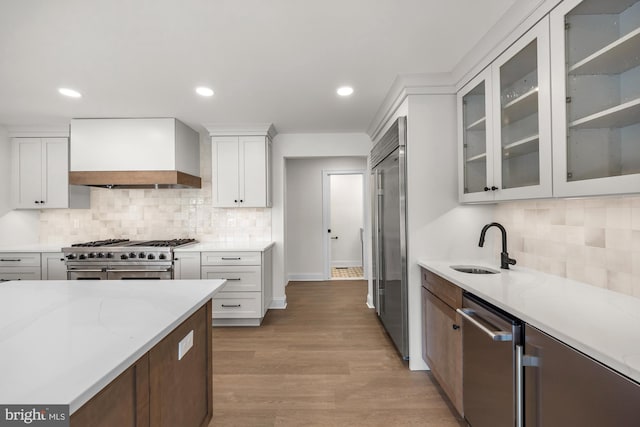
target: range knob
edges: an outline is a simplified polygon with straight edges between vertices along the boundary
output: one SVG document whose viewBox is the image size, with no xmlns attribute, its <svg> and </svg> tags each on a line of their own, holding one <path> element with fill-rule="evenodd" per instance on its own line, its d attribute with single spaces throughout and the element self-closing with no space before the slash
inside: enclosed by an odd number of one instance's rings
<svg viewBox="0 0 640 427">
<path fill-rule="evenodd" d="M 147 258 L 150 260 L 151 260 L 155 259 L 155 255 L 153 254 L 148 254 Z"/>
<path fill-rule="evenodd" d="M 96 257 L 96 253 L 89 253 L 88 256 L 90 258 L 94 258 Z"/>
<path fill-rule="evenodd" d="M 86 255 L 85 254 L 81 254 L 80 256 L 79 254 L 79 259 L 82 260 L 86 259 Z"/>
<path fill-rule="evenodd" d="M 144 252 L 141 252 L 138 254 L 138 258 L 142 259 L 145 258 L 146 254 Z"/>
<path fill-rule="evenodd" d="M 97 253 L 97 258 L 104 258 L 105 256 L 105 254 L 103 253 Z"/>
<path fill-rule="evenodd" d="M 129 255 L 129 258 L 136 258 L 136 254 L 133 252 L 132 251 Z"/>
<path fill-rule="evenodd" d="M 167 258 L 166 254 L 160 254 L 159 257 L 159 259 L 163 260 Z"/>
<path fill-rule="evenodd" d="M 76 255 L 74 254 L 69 254 L 68 256 L 67 254 L 67 259 L 72 260 L 76 258 Z"/>
<path fill-rule="evenodd" d="M 126 260 L 128 258 L 127 254 L 122 254 L 120 258 L 124 260 Z"/>
<path fill-rule="evenodd" d="M 106 257 L 109 258 L 113 258 L 114 256 L 114 254 L 112 253 L 107 253 Z"/>
</svg>

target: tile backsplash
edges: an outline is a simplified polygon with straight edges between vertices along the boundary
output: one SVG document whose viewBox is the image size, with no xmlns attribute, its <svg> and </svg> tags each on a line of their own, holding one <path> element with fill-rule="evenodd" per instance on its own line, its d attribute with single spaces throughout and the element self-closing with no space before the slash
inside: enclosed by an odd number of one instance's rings
<svg viewBox="0 0 640 427">
<path fill-rule="evenodd" d="M 213 208 L 211 204 L 211 143 L 201 141 L 200 153 L 202 185 L 202 189 L 112 189 L 91 188 L 91 209 L 76 209 L 42 210 L 40 217 L 40 242 L 45 243 L 76 242 L 112 238 L 147 239 L 182 238 L 195 238 L 201 241 L 260 241 L 271 240 L 271 208 Z"/>
<path fill-rule="evenodd" d="M 514 202 L 496 205 L 495 219 L 506 227 L 508 234 L 509 253 L 521 266 L 572 279 L 640 298 L 640 197 L 608 197 L 606 198 L 566 199 Z"/>
</svg>

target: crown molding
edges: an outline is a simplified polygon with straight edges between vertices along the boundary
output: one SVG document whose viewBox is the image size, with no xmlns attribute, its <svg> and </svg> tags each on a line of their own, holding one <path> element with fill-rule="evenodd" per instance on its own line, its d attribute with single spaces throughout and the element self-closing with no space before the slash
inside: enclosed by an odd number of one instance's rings
<svg viewBox="0 0 640 427">
<path fill-rule="evenodd" d="M 402 74 L 398 75 L 392 84 L 386 96 L 368 128 L 367 133 L 374 142 L 380 132 L 397 109 L 409 95 L 418 95 L 455 94 L 455 82 L 452 77 L 451 73 L 421 73 L 419 74 Z"/>
<path fill-rule="evenodd" d="M 64 124 L 46 125 L 22 125 L 8 126 L 6 127 L 9 137 L 33 137 L 37 138 L 54 137 L 64 137 L 68 138 L 70 135 L 70 130 L 69 123 Z"/>
<path fill-rule="evenodd" d="M 451 72 L 456 85 L 456 91 L 460 89 L 494 61 L 497 57 L 509 47 L 561 2 L 562 0 L 533 0 L 531 1 L 516 1 L 497 22 L 460 61 Z"/>
<path fill-rule="evenodd" d="M 240 124 L 222 123 L 203 123 L 202 125 L 206 128 L 210 136 L 268 136 L 272 139 L 278 134 L 273 124 L 269 123 Z"/>
</svg>

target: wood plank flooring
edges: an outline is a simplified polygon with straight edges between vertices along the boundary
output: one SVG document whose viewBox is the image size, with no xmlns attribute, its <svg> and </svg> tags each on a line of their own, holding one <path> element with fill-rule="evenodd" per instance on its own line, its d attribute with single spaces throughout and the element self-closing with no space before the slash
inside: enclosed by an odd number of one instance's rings
<svg viewBox="0 0 640 427">
<path fill-rule="evenodd" d="M 213 380 L 214 416 L 210 426 L 430 426 L 466 426 L 454 413 L 429 373 L 418 371 L 411 372 L 398 355 L 373 311 L 365 306 L 367 287 L 366 281 L 329 281 L 325 282 L 292 282 L 286 289 L 288 304 L 287 310 L 270 310 L 259 328 L 213 328 Z"/>
</svg>

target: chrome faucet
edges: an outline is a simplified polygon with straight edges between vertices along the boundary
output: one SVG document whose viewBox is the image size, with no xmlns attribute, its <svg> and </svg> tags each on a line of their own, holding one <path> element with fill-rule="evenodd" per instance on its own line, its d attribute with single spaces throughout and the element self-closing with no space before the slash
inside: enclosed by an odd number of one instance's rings
<svg viewBox="0 0 640 427">
<path fill-rule="evenodd" d="M 485 225 L 482 229 L 479 242 L 479 246 L 483 247 L 485 239 L 485 235 L 487 231 L 490 227 L 494 226 L 500 229 L 502 236 L 501 269 L 509 269 L 509 265 L 516 265 L 516 260 L 509 257 L 507 250 L 507 234 L 505 228 L 500 224 L 496 222 L 492 222 L 492 223 Z"/>
</svg>

